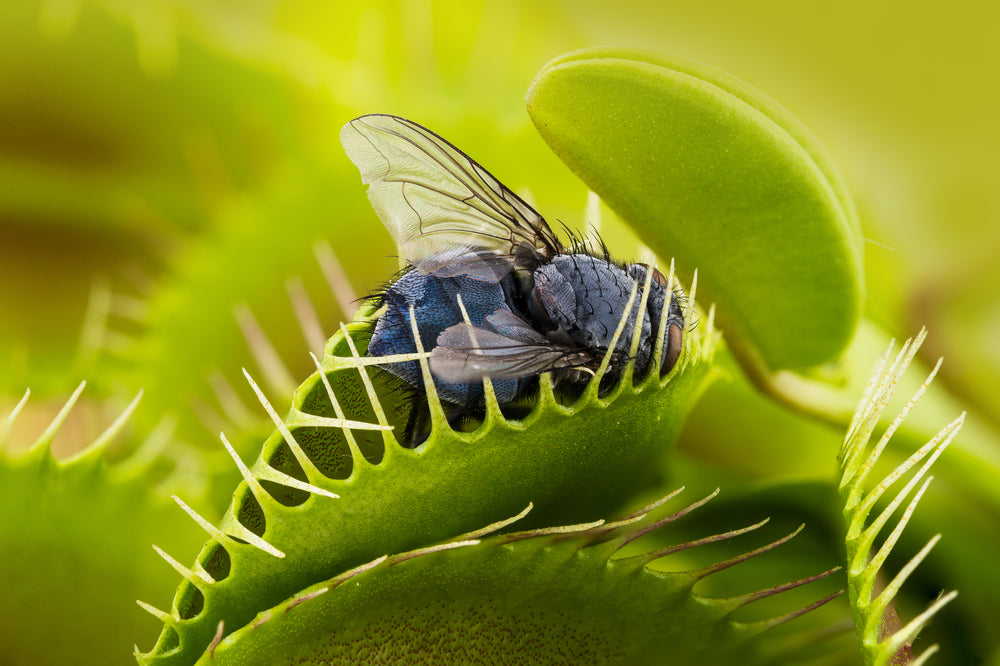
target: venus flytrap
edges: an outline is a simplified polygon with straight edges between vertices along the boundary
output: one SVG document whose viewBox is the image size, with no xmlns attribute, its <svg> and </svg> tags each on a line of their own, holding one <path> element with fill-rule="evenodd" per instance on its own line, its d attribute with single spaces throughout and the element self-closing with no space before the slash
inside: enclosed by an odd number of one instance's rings
<svg viewBox="0 0 1000 666">
<path fill-rule="evenodd" d="M 217 529 L 191 513 L 211 537 L 192 571 L 203 569 L 215 582 L 189 579 L 180 586 L 171 612 L 153 611 L 156 616 L 169 619 L 156 647 L 139 658 L 144 663 L 192 663 L 212 642 L 222 622 L 223 637 L 252 621 L 253 616 L 306 588 L 380 556 L 420 548 L 515 514 L 530 502 L 535 507 L 526 522 L 543 526 L 602 517 L 626 500 L 635 488 L 651 482 L 687 410 L 711 378 L 711 358 L 717 343 L 711 316 L 694 317 L 694 299 L 687 301 L 687 316 L 700 322 L 685 338 L 679 362 L 665 377 L 651 371 L 641 382 L 621 381 L 608 395 L 597 395 L 603 367 L 582 395 L 566 402 L 544 374 L 530 414 L 510 421 L 495 400 L 487 407 L 484 422 L 465 432 L 449 427 L 432 388 L 428 396 L 433 425 L 429 439 L 415 450 L 404 449 L 396 439 L 410 404 L 373 369 L 374 364 L 418 359 L 428 374 L 426 352 L 392 358 L 364 357 L 366 337 L 377 312 L 369 305 L 329 341 L 320 369 L 296 391 L 290 414 L 280 419 L 266 396 L 247 375 L 276 428 L 254 465 L 237 464 L 245 481 L 235 492 L 233 504 Z M 665 341 L 661 335 L 654 352 L 654 364 L 662 356 Z M 623 316 L 617 333 L 635 339 L 636 331 L 625 331 Z M 631 303 L 643 299 L 634 288 Z"/>
<path fill-rule="evenodd" d="M 430 388 L 427 353 L 372 360 L 364 354 L 375 310 L 367 306 L 329 340 L 313 374 L 291 393 L 265 377 L 238 388 L 213 374 L 212 387 L 230 423 L 249 423 L 236 390 L 258 399 L 257 421 L 271 421 L 275 433 L 247 447 L 229 425 L 210 455 L 196 454 L 197 461 L 233 460 L 228 477 L 242 479 L 221 522 L 203 492 L 178 492 L 179 509 L 155 501 L 152 446 L 109 471 L 100 460 L 100 444 L 69 461 L 54 461 L 43 445 L 0 464 L 4 571 L 37 574 L 5 596 L 5 626 L 60 627 L 68 653 L 36 631 L 22 631 L 0 660 L 64 663 L 125 658 L 130 642 L 148 649 L 153 620 L 102 593 L 131 577 L 141 606 L 163 624 L 158 642 L 138 661 L 159 664 L 272 662 L 288 658 L 361 660 L 378 652 L 400 661 L 430 652 L 439 660 L 496 657 L 502 631 L 525 633 L 520 654 L 538 660 L 723 663 L 781 662 L 765 629 L 812 607 L 757 622 L 734 621 L 734 610 L 830 573 L 724 599 L 705 599 L 692 586 L 725 568 L 742 573 L 741 562 L 786 540 L 682 572 L 660 572 L 661 558 L 744 537 L 763 523 L 650 547 L 636 539 L 664 537 L 678 520 L 704 520 L 703 499 L 666 516 L 663 501 L 607 523 L 639 488 L 662 494 L 662 464 L 687 412 L 720 371 L 712 364 L 723 343 L 714 318 L 749 376 L 770 396 L 830 422 L 847 423 L 850 411 L 828 381 L 861 315 L 861 233 L 844 183 L 817 141 L 779 106 L 732 77 L 667 56 L 606 49 L 569 54 L 545 66 L 529 94 L 529 111 L 545 141 L 664 258 L 677 255 L 684 276 L 692 275 L 681 357 L 666 377 L 653 372 L 635 383 L 631 363 L 609 392 L 598 390 L 607 359 L 581 395 L 562 395 L 546 374 L 528 411 L 515 417 L 497 403 L 487 379 L 484 419 L 450 427 L 431 389 L 432 431 L 415 451 L 399 445 L 409 405 L 372 365 L 416 359 Z M 243 351 L 233 320 L 233 304 L 248 299 L 285 361 L 296 318 L 317 355 L 317 318 L 335 309 L 309 305 L 302 283 L 285 284 L 312 240 L 277 228 L 274 220 L 304 220 L 305 235 L 330 230 L 330 181 L 357 182 L 347 167 L 303 158 L 218 207 L 213 232 L 182 249 L 170 285 L 158 285 L 147 307 L 134 308 L 148 335 L 123 355 L 154 389 L 153 423 L 162 422 L 165 409 L 184 411 L 184 431 L 197 424 L 186 401 L 210 362 L 228 372 Z M 876 594 L 874 578 L 899 532 L 868 558 L 887 512 L 865 527 L 867 516 L 888 480 L 865 501 L 862 445 L 882 411 L 879 406 L 861 414 L 848 434 L 844 494 L 848 524 L 847 579 L 863 655 L 871 664 L 897 653 L 950 595 L 891 637 L 872 634 L 900 587 L 897 579 Z M 927 460 L 890 508 L 902 503 L 958 429 L 954 425 L 902 466 L 902 473 Z M 106 202 L 101 188 L 69 189 L 44 207 L 92 212 Z M 95 290 L 94 320 L 80 345 L 88 351 L 117 294 Z M 358 201 L 338 193 L 336 219 L 374 221 Z M 209 537 L 196 561 L 184 560 L 191 528 L 189 515 Z M 287 291 L 294 303 L 277 328 L 269 304 Z M 170 192 L 160 202 L 153 187 L 146 198 L 159 208 L 192 212 Z M 361 224 L 345 224 L 333 240 L 350 246 Z M 640 336 L 621 322 L 615 337 L 627 336 L 634 357 Z M 321 273 L 343 290 L 345 270 L 331 272 L 321 258 Z M 87 568 L 96 560 L 115 571 L 111 582 Z M 715 304 L 702 313 L 693 302 L 699 288 Z M 161 604 L 177 576 L 183 579 L 168 610 Z M 189 87 L 201 77 L 182 61 L 180 73 Z M 632 292 L 630 305 L 648 299 L 649 281 Z M 56 550 L 67 558 L 50 566 L 36 555 Z M 345 254 L 348 275 L 369 258 Z M 170 435 L 162 450 L 176 456 L 182 442 Z M 193 151 L 196 166 L 212 155 L 211 145 Z M 664 346 L 662 322 L 652 367 L 658 367 Z M 238 103 L 218 119 L 230 129 Z M 41 440 L 55 436 L 68 406 Z M 348 319 L 351 298 L 337 298 Z M 868 404 L 886 391 L 875 383 Z M 816 559 L 814 572 L 837 564 Z M 281 103 L 267 117 L 285 118 Z M 247 183 L 264 173 L 257 164 Z M 228 499 L 230 485 L 215 483 Z"/>
<path fill-rule="evenodd" d="M 643 511 L 606 526 L 551 527 L 608 515 L 638 488 L 651 483 L 681 420 L 713 375 L 711 363 L 718 341 L 714 305 L 705 317 L 694 317 L 694 283 L 684 321 L 699 321 L 684 337 L 680 359 L 670 372 L 633 382 L 631 365 L 606 395 L 598 388 L 611 358 L 607 354 L 581 395 L 566 396 L 543 374 L 527 416 L 505 414 L 488 379 L 483 417 L 454 430 L 446 420 L 411 308 L 415 354 L 375 358 L 365 357 L 367 336 L 380 313 L 368 305 L 330 341 L 314 375 L 295 391 L 291 412 L 281 419 L 262 390 L 246 376 L 276 428 L 253 466 L 233 455 L 244 481 L 218 528 L 186 509 L 211 537 L 194 568 L 174 567 L 185 577 L 169 613 L 144 606 L 167 625 L 152 652 L 136 654 L 142 663 L 238 662 L 267 653 L 270 659 L 356 658 L 378 645 L 403 660 L 429 650 L 444 660 L 496 655 L 497 645 L 461 637 L 469 609 L 498 604 L 501 608 L 473 621 L 528 630 L 545 639 L 525 649 L 532 659 L 549 659 L 568 650 L 574 657 L 610 663 L 639 659 L 697 660 L 750 639 L 727 617 L 737 606 L 796 586 L 814 577 L 745 595 L 719 615 L 691 615 L 693 582 L 780 543 L 693 571 L 664 575 L 645 566 L 664 555 L 743 534 L 748 528 L 624 558 L 612 558 L 619 548 L 687 512 L 642 525 Z M 682 259 L 699 264 L 735 354 L 760 388 L 801 410 L 835 423 L 845 418 L 842 397 L 816 378 L 845 348 L 857 325 L 862 297 L 858 224 L 842 181 L 816 141 L 780 108 L 735 80 L 696 66 L 647 54 L 598 51 L 565 56 L 544 69 L 529 96 L 529 107 L 540 130 L 561 156 L 637 229 L 655 252 L 675 248 Z M 397 439 L 411 406 L 373 365 L 419 360 L 432 425 L 428 439 L 411 451 Z M 871 578 L 851 593 L 862 638 L 899 588 L 895 580 L 869 605 Z M 622 625 L 613 642 L 590 643 L 577 624 L 554 621 L 569 609 L 585 609 L 581 623 L 607 619 L 608 610 Z M 483 523 L 500 525 L 527 505 L 534 507 L 524 522 L 538 527 L 522 540 L 487 536 Z M 537 584 L 522 594 L 491 589 L 483 567 L 502 553 L 522 569 L 493 569 L 498 587 L 527 576 Z M 849 530 L 849 580 L 862 580 L 857 560 L 893 508 L 892 504 L 856 544 Z M 628 334 L 634 356 L 641 324 L 626 332 L 627 311 L 648 298 L 649 281 L 633 290 L 611 343 Z M 582 536 L 636 524 L 610 551 Z M 877 648 L 894 652 L 926 621 L 927 614 Z M 440 596 L 428 583 L 442 577 L 466 582 Z M 642 563 L 622 580 L 608 573 L 623 562 Z M 574 582 L 572 564 L 602 553 Z M 669 122 L 631 124 L 638 109 Z M 413 600 L 400 617 L 390 610 L 389 598 Z M 662 321 L 651 367 L 658 368 L 664 349 Z M 876 570 L 895 541 L 893 536 L 867 566 Z M 608 110 L 607 115 L 581 113 L 584 99 Z M 658 609 L 639 618 L 630 614 L 648 602 Z M 863 521 L 871 502 L 857 506 L 847 505 Z M 607 604 L 598 609 L 584 596 L 587 589 Z M 640 594 L 628 585 L 653 574 Z M 680 631 L 662 644 L 648 637 L 654 635 Z M 566 547 L 553 563 L 537 559 Z M 547 621 L 525 621 L 524 607 Z M 698 225 L 673 228 L 676 218 Z M 858 422 L 872 425 L 879 410 Z M 641 597 L 640 605 L 615 606 Z"/>
<path fill-rule="evenodd" d="M 915 638 L 937 612 L 958 594 L 954 591 L 943 594 L 922 613 L 902 627 L 893 608 L 893 602 L 904 582 L 925 558 L 941 537 L 936 535 L 886 584 L 877 580 L 884 563 L 912 516 L 932 477 L 917 485 L 959 432 L 964 422 L 965 414 L 961 415 L 895 468 L 865 495 L 866 482 L 893 435 L 924 393 L 940 367 L 940 360 L 912 398 L 904 406 L 873 447 L 869 446 L 872 435 L 902 376 L 925 338 L 925 331 L 921 332 L 915 339 L 906 341 L 891 363 L 892 344 L 873 371 L 864 395 L 859 403 L 839 456 L 842 469 L 840 492 L 844 502 L 849 597 L 862 655 L 866 664 L 875 665 L 902 663 L 924 664 L 938 649 L 937 644 L 926 647 L 916 656 L 911 648 Z M 912 497 L 898 521 L 878 549 L 874 550 L 875 541 L 881 530 L 912 492 Z M 873 520 L 869 520 L 869 514 L 893 484 L 904 479 L 906 483 Z"/>
<path fill-rule="evenodd" d="M 708 599 L 692 592 L 695 582 L 779 546 L 793 534 L 729 560 L 694 570 L 666 573 L 652 569 L 649 565 L 674 553 L 742 535 L 761 527 L 762 523 L 653 551 L 618 555 L 623 546 L 692 513 L 712 496 L 664 516 L 664 507 L 679 491 L 620 519 L 496 534 L 530 514 L 531 506 L 514 517 L 430 547 L 379 558 L 303 590 L 282 603 L 259 614 L 249 625 L 211 644 L 198 664 L 274 663 L 284 660 L 333 663 L 362 663 L 377 659 L 401 663 L 429 660 L 442 663 L 495 662 L 513 659 L 534 663 L 706 663 L 755 663 L 753 637 L 829 601 L 830 596 L 781 616 L 754 622 L 733 621 L 731 614 L 740 607 L 821 579 L 832 570 L 785 585 L 727 599 Z"/>
</svg>

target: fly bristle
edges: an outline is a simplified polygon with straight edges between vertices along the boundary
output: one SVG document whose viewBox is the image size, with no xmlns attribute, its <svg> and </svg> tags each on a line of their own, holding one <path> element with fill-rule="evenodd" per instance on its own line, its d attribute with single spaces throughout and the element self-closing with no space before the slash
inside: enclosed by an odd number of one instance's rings
<svg viewBox="0 0 1000 666">
<path fill-rule="evenodd" d="M 395 283 L 406 274 L 414 269 L 408 265 L 395 273 L 386 280 L 380 283 L 372 290 L 367 294 L 358 298 L 355 302 L 370 303 L 377 309 L 382 307 L 386 294 L 391 287 Z"/>
<path fill-rule="evenodd" d="M 599 251 L 600 256 L 606 263 L 615 263 L 611 257 L 608 247 L 599 230 L 595 225 L 592 232 L 595 244 Z"/>
</svg>

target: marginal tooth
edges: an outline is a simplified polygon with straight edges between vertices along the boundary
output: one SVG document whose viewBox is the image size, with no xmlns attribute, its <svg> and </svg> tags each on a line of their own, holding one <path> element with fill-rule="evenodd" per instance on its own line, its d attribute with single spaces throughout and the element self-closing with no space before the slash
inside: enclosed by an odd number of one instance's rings
<svg viewBox="0 0 1000 666">
<path fill-rule="evenodd" d="M 769 522 L 770 518 L 765 518 L 757 523 L 741 528 L 713 535 L 699 539 L 663 548 L 636 556 L 629 559 L 637 559 L 645 564 L 678 552 L 708 544 L 715 543 L 733 538 L 755 531 Z"/>
<path fill-rule="evenodd" d="M 491 524 L 487 526 L 471 532 L 459 536 L 457 540 L 462 540 L 479 539 L 490 534 L 498 531 L 520 520 L 529 514 L 533 508 L 534 504 L 530 502 L 521 512 L 516 515 Z"/>
<path fill-rule="evenodd" d="M 691 350 L 700 345 L 698 329 L 691 326 L 695 320 L 695 306 L 697 294 L 698 280 L 698 272 L 696 268 L 692 277 L 692 281 L 689 293 L 683 311 L 682 317 L 686 327 L 691 329 L 695 338 L 691 340 L 689 345 L 680 347 L 680 357 L 677 362 L 681 365 L 680 371 L 684 370 L 695 360 Z"/>
<path fill-rule="evenodd" d="M 235 534 L 233 536 L 243 540 L 262 551 L 267 553 L 277 558 L 285 558 L 285 553 L 277 549 L 264 539 L 252 532 L 244 526 L 237 523 L 234 530 Z"/>
<path fill-rule="evenodd" d="M 6 430 L 0 433 L 1 435 L 5 435 L 13 425 L 17 417 L 27 402 L 31 392 L 29 387 L 10 413 L 7 419 L 6 426 Z M 0 436 L 0 442 L 4 438 Z"/>
<path fill-rule="evenodd" d="M 895 341 L 892 340 L 876 365 L 869 378 L 861 398 L 858 403 L 850 425 L 847 431 L 841 453 L 841 459 L 846 458 L 848 443 L 854 442 L 852 449 L 856 449 L 861 444 L 855 441 L 854 436 L 863 422 L 872 405 L 872 399 L 892 352 Z"/>
<path fill-rule="evenodd" d="M 321 474 L 309 459 L 305 452 L 297 442 L 287 426 L 279 416 L 256 383 L 247 371 L 243 369 L 244 374 L 251 387 L 257 396 L 260 403 L 268 414 L 277 429 L 282 436 L 309 480 L 321 478 Z"/>
<path fill-rule="evenodd" d="M 651 368 L 655 370 L 658 376 L 661 376 L 661 371 L 664 348 L 666 337 L 666 323 L 668 320 L 670 309 L 675 298 L 674 290 L 675 278 L 675 262 L 671 258 L 670 270 L 667 280 L 667 284 L 665 294 L 665 300 L 657 327 L 657 335 L 653 350 L 651 362 Z"/>
<path fill-rule="evenodd" d="M 502 420 L 503 416 L 496 395 L 495 390 L 490 377 L 483 376 L 484 400 L 486 408 L 486 413 L 484 423 L 491 423 L 495 419 Z M 470 333 L 474 347 L 479 351 L 478 341 L 476 337 L 475 330 L 469 317 L 460 293 L 456 293 L 457 302 L 465 322 L 470 328 Z"/>
<path fill-rule="evenodd" d="M 895 418 L 872 451 L 868 452 L 868 443 L 880 419 L 897 387 L 903 373 L 913 359 L 925 336 L 923 329 L 916 338 L 905 343 L 886 371 L 884 368 L 894 346 L 891 342 L 889 348 L 879 363 L 868 385 L 878 384 L 874 390 L 865 389 L 869 397 L 868 403 L 859 403 L 848 435 L 841 449 L 841 466 L 846 471 L 840 483 L 841 491 L 850 484 L 852 488 L 844 506 L 854 509 L 860 500 L 864 481 L 872 471 L 876 460 L 880 457 L 888 443 L 889 439 L 925 392 L 940 366 L 940 360 L 923 384 Z M 954 422 L 938 433 L 932 442 L 936 442 L 947 435 Z M 887 483 L 881 483 L 875 489 L 887 487 Z M 862 463 L 860 458 L 867 454 L 866 460 Z M 928 449 L 929 443 L 920 450 Z M 866 509 L 858 514 L 867 513 Z M 864 515 L 859 519 L 864 522 Z"/>
<path fill-rule="evenodd" d="M 335 499 L 339 499 L 339 495 L 319 487 L 292 477 L 268 466 L 263 468 L 258 471 L 259 479 L 273 482 L 288 487 L 294 488 L 315 494 L 324 496 Z"/>
<path fill-rule="evenodd" d="M 250 351 L 270 388 L 278 393 L 283 394 L 291 393 L 295 388 L 295 383 L 292 375 L 250 310 L 244 303 L 234 307 L 234 315 Z"/>
<path fill-rule="evenodd" d="M 75 404 L 86 385 L 86 381 L 82 381 L 50 424 L 39 438 L 31 447 L 32 451 L 49 450 L 56 434 L 63 424 L 65 420 Z"/>
<path fill-rule="evenodd" d="M 940 540 L 941 535 L 937 534 L 928 541 L 921 550 L 908 561 L 871 603 L 870 608 L 870 614 L 867 620 L 865 631 L 866 636 L 876 632 L 882 621 L 884 612 L 905 582 Z M 925 610 L 925 614 L 932 610 L 933 606 Z"/>
<path fill-rule="evenodd" d="M 685 309 L 683 315 L 686 323 L 692 321 L 694 315 L 694 311 L 697 293 L 698 281 L 698 271 L 696 268 L 693 273 L 692 281 Z"/>
<path fill-rule="evenodd" d="M 388 421 L 383 408 L 367 370 L 365 365 L 379 363 L 381 358 L 365 358 L 370 362 L 362 364 L 358 363 L 357 368 L 360 376 L 365 387 L 368 398 L 377 420 L 380 425 L 385 426 L 389 425 Z M 341 329 L 354 359 L 357 361 L 362 358 L 358 352 L 357 348 L 346 326 L 341 322 Z M 392 436 L 388 434 L 384 434 L 385 441 L 388 445 L 389 440 Z M 423 351 L 418 348 L 418 351 Z"/>
<path fill-rule="evenodd" d="M 352 319 L 357 309 L 358 295 L 353 289 L 341 264 L 328 242 L 319 242 L 314 247 L 314 253 L 329 287 L 339 305 L 345 319 Z"/>
<path fill-rule="evenodd" d="M 539 392 L 538 397 L 539 405 L 546 409 L 553 409 L 557 410 L 564 409 L 558 402 L 555 397 L 553 380 L 550 372 L 544 372 L 539 375 Z"/>
<path fill-rule="evenodd" d="M 871 570 L 873 582 L 876 574 L 901 536 L 912 515 L 933 478 L 929 477 L 920 487 L 902 514 L 895 527 L 887 537 L 875 555 L 871 557 L 866 565 Z M 897 496 L 894 500 L 864 532 L 861 538 L 873 542 L 880 529 L 892 514 L 898 505 L 908 493 L 910 486 L 909 484 Z"/>
<path fill-rule="evenodd" d="M 715 498 L 720 493 L 720 489 L 716 488 L 713 492 L 706 496 L 673 513 L 631 533 L 628 537 L 623 540 L 619 547 L 620 548 L 637 539 L 658 529 L 664 525 L 673 522 L 699 508 Z"/>
<path fill-rule="evenodd" d="M 719 571 L 723 570 L 774 549 L 792 539 L 804 529 L 804 523 L 791 533 L 783 537 L 763 546 L 727 560 L 713 564 L 691 572 L 697 580 L 701 579 Z"/>
<path fill-rule="evenodd" d="M 217 542 L 224 547 L 229 543 L 234 543 L 234 536 L 265 552 L 279 558 L 284 558 L 284 553 L 280 551 L 241 525 L 237 524 L 234 530 L 236 534 L 232 536 L 224 533 L 214 526 L 175 495 L 171 496 L 185 512 L 204 530 Z"/>
<path fill-rule="evenodd" d="M 202 570 L 195 572 L 183 565 L 160 548 L 154 544 L 152 547 L 157 554 L 162 558 L 177 572 L 184 578 L 200 589 L 206 584 L 213 584 L 215 580 Z"/>
<path fill-rule="evenodd" d="M 220 433 L 220 438 L 222 443 L 237 467 L 242 477 L 260 506 L 262 511 L 264 511 L 265 502 L 264 498 L 268 496 L 258 481 L 252 474 L 230 443 L 228 441 L 224 433 Z"/>
<path fill-rule="evenodd" d="M 393 426 L 370 423 L 363 421 L 356 421 L 322 416 L 304 412 L 292 407 L 292 412 L 287 420 L 287 426 L 292 427 L 300 427 L 305 426 L 329 428 L 338 428 L 358 430 L 368 430 L 389 431 L 394 430 Z"/>
<path fill-rule="evenodd" d="M 312 359 L 326 391 L 336 417 L 345 420 L 346 416 L 333 390 L 326 373 L 316 355 L 309 353 Z M 355 461 L 364 460 L 364 457 L 358 446 L 352 432 L 349 428 L 343 427 L 341 431 L 343 435 L 354 460 Z"/>
<path fill-rule="evenodd" d="M 588 390 L 596 397 L 599 392 L 599 386 L 610 364 L 611 358 L 616 349 L 618 341 L 625 328 L 629 316 L 635 303 L 638 290 L 638 283 L 633 283 L 630 295 L 615 331 L 610 341 L 608 349 L 603 356 L 602 361 L 594 377 L 588 385 Z"/>
<path fill-rule="evenodd" d="M 859 478 L 862 483 L 874 465 L 874 461 L 878 459 L 888 444 L 890 439 L 926 391 L 936 375 L 942 362 L 940 358 L 928 377 L 914 395 L 903 407 L 883 434 L 879 441 L 869 455 L 870 465 L 866 464 L 865 469 Z M 883 482 L 880 487 L 890 485 Z M 891 397 L 891 391 L 886 397 Z M 893 480 L 899 476 L 893 476 Z M 902 373 L 902 367 L 899 372 Z"/>
<path fill-rule="evenodd" d="M 211 660 L 214 656 L 215 650 L 223 638 L 224 636 L 224 629 L 225 625 L 224 620 L 219 620 L 216 631 L 211 642 L 206 650 Z"/>
<path fill-rule="evenodd" d="M 927 443 L 902 462 L 873 489 L 858 506 L 858 513 L 866 515 L 880 498 L 884 492 L 921 460 L 927 456 L 926 461 L 901 490 L 897 496 L 886 509 L 894 509 L 901 503 L 902 499 L 925 474 L 937 459 L 955 438 L 964 423 L 964 413 L 951 423 L 944 427 Z M 874 467 L 880 456 L 872 455 L 865 461 L 865 471 L 858 476 L 863 479 L 867 476 L 868 471 Z"/>
<path fill-rule="evenodd" d="M 216 398 L 228 419 L 233 423 L 247 423 L 253 420 L 253 414 L 244 402 L 240 399 L 235 390 L 221 371 L 215 370 L 208 374 L 207 381 Z"/>
<path fill-rule="evenodd" d="M 428 358 L 422 358 L 420 362 L 425 391 L 431 418 L 432 424 L 446 424 L 447 420 L 429 367 Z M 416 348 L 418 353 L 423 353 L 424 349 L 416 322 L 415 310 L 412 304 L 409 309 L 411 328 Z"/>
<path fill-rule="evenodd" d="M 329 581 L 329 584 L 326 589 L 330 589 L 360 574 L 373 569 L 390 559 L 388 555 L 383 555 L 366 563 L 340 574 Z"/>
<path fill-rule="evenodd" d="M 649 296 L 651 289 L 652 278 L 657 268 L 655 264 L 647 264 L 646 277 L 642 286 L 642 293 L 635 323 L 632 333 L 629 350 L 629 361 L 622 379 L 622 381 L 631 384 L 632 378 L 634 371 L 638 348 L 640 343 L 642 332 L 642 328 L 645 318 Z"/>
<path fill-rule="evenodd" d="M 789 621 L 812 611 L 826 604 L 840 596 L 844 593 L 843 588 L 821 599 L 795 611 L 786 614 L 769 620 L 761 624 L 762 628 L 767 629 Z"/>
<path fill-rule="evenodd" d="M 171 495 L 173 500 L 206 532 L 217 542 L 224 547 L 229 542 L 231 542 L 231 538 L 222 532 L 190 507 L 176 495 Z"/>
<path fill-rule="evenodd" d="M 636 517 L 643 517 L 655 509 L 669 501 L 684 491 L 686 487 L 682 486 L 677 489 L 636 511 L 620 518 L 620 520 L 630 520 Z"/>
<path fill-rule="evenodd" d="M 871 375 L 863 397 L 856 408 L 855 413 L 841 449 L 840 458 L 842 468 L 847 470 L 840 483 L 841 490 L 853 483 L 857 473 L 861 471 L 858 465 L 859 459 L 864 453 L 875 426 L 874 422 L 886 405 L 884 390 L 888 373 L 886 369 L 895 345 L 895 340 L 892 340 Z"/>
<path fill-rule="evenodd" d="M 957 597 L 958 592 L 954 590 L 937 599 L 923 612 L 894 634 L 888 642 L 887 654 L 896 654 L 903 645 L 912 643 L 922 629 L 928 624 L 932 617 L 936 614 L 947 604 Z M 937 645 L 933 645 L 926 650 L 917 661 L 912 662 L 917 666 L 926 663 L 926 658 L 937 651 Z"/>
<path fill-rule="evenodd" d="M 134 412 L 138 405 L 143 395 L 143 391 L 141 388 L 135 397 L 125 409 L 105 431 L 95 439 L 95 441 L 86 449 L 100 449 L 106 447 L 122 428 Z"/>
<path fill-rule="evenodd" d="M 141 600 L 136 600 L 136 602 L 141 608 L 149 613 L 166 625 L 177 626 L 178 618 L 155 607 Z"/>
<path fill-rule="evenodd" d="M 825 578 L 840 570 L 840 565 L 818 574 L 755 592 L 749 593 L 733 599 L 733 601 L 737 601 L 739 606 L 744 606 L 759 600 L 773 596 L 789 590 L 794 589 Z"/>
<path fill-rule="evenodd" d="M 301 278 L 296 277 L 289 279 L 286 283 L 286 289 L 290 298 L 293 310 L 308 347 L 313 353 L 321 354 L 325 346 L 326 340 L 316 309 Z"/>
<path fill-rule="evenodd" d="M 392 566 L 402 562 L 420 557 L 428 554 L 478 545 L 482 542 L 476 539 L 471 540 L 457 541 L 453 541 L 411 551 L 399 554 L 391 558 L 388 566 Z"/>
<path fill-rule="evenodd" d="M 381 366 L 396 363 L 401 363 L 413 361 L 420 361 L 421 359 L 430 358 L 431 352 L 400 354 L 381 356 L 371 356 L 333 357 L 326 360 L 329 365 L 328 370 L 349 369 L 357 369 L 370 366 Z"/>
</svg>

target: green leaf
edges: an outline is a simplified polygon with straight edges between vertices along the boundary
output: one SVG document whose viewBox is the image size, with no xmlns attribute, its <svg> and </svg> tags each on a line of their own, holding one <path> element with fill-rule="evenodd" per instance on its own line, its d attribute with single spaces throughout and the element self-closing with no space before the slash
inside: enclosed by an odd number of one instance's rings
<svg viewBox="0 0 1000 666">
<path fill-rule="evenodd" d="M 717 340 L 709 315 L 686 334 L 679 363 L 664 377 L 654 372 L 633 384 L 630 370 L 608 395 L 597 396 L 601 371 L 578 399 L 561 398 L 545 374 L 530 411 L 515 418 L 502 413 L 494 398 L 488 401 L 484 421 L 461 432 L 450 429 L 436 397 L 429 397 L 433 426 L 429 439 L 417 449 L 402 448 L 388 428 L 402 428 L 412 401 L 381 373 L 369 369 L 373 362 L 393 362 L 391 358 L 370 359 L 361 355 L 376 313 L 370 306 L 360 311 L 352 324 L 329 340 L 321 369 L 296 390 L 290 414 L 281 421 L 261 392 L 259 396 L 278 427 L 238 488 L 218 532 L 205 524 L 213 538 L 201 553 L 196 571 L 205 570 L 214 583 L 192 576 L 182 584 L 174 600 L 175 613 L 153 651 L 141 657 L 148 664 L 190 664 L 207 648 L 222 620 L 227 634 L 249 623 L 255 615 L 302 590 L 377 557 L 430 545 L 513 515 L 531 502 L 535 508 L 528 524 L 545 525 L 598 519 L 653 482 L 685 415 L 713 375 L 710 362 Z M 658 368 L 663 339 L 650 366 Z M 691 308 L 684 320 L 694 321 Z"/>
<path fill-rule="evenodd" d="M 196 548 L 198 533 L 184 523 L 184 515 L 156 492 L 150 463 L 143 461 L 152 450 L 143 448 L 137 456 L 109 466 L 103 462 L 108 441 L 121 429 L 135 402 L 99 439 L 72 458 L 57 461 L 49 449 L 83 385 L 31 449 L 12 455 L 3 452 L 6 415 L 0 415 L 0 563 L 4 583 L 0 601 L 0 622 L 4 637 L 0 644 L 0 664 L 127 664 L 135 634 L 154 630 L 155 623 L 136 609 L 135 598 L 166 594 L 176 581 L 175 572 L 152 551 L 151 542 L 175 551 Z M 157 447 L 156 440 L 147 440 L 149 448 Z"/>
<path fill-rule="evenodd" d="M 860 233 L 853 206 L 838 173 L 817 141 L 779 105 L 735 78 L 680 59 L 640 51 L 597 49 L 573 52 L 548 63 L 538 75 L 527 96 L 528 111 L 548 145 L 662 257 L 676 257 L 681 267 L 698 268 L 706 296 L 718 306 L 719 325 L 737 354 L 771 370 L 806 368 L 834 360 L 851 340 L 862 309 L 862 250 Z"/>
<path fill-rule="evenodd" d="M 787 537 L 724 561 L 682 571 L 666 572 L 653 567 L 661 557 L 741 536 L 766 522 L 658 550 L 621 553 L 622 547 L 652 531 L 670 532 L 674 521 L 697 509 L 715 494 L 664 517 L 662 507 L 676 492 L 620 520 L 554 528 L 483 538 L 485 534 L 507 526 L 509 519 L 441 545 L 376 560 L 299 592 L 284 602 L 257 615 L 251 623 L 209 648 L 198 663 L 223 665 L 257 663 L 506 663 L 510 660 L 529 663 L 601 664 L 624 663 L 762 663 L 752 640 L 757 634 L 835 597 L 838 593 L 782 616 L 750 622 L 733 620 L 732 613 L 741 607 L 827 576 L 831 571 L 763 591 L 726 598 L 707 598 L 692 591 L 696 582 L 784 543 Z"/>
</svg>

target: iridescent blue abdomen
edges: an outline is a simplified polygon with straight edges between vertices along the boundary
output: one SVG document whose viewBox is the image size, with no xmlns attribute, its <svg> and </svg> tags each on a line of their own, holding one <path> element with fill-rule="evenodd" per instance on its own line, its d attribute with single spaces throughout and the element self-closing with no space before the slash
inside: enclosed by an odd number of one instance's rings
<svg viewBox="0 0 1000 666">
<path fill-rule="evenodd" d="M 504 292 L 513 293 L 513 276 L 508 276 L 498 283 L 475 279 L 467 276 L 445 277 L 423 274 L 416 270 L 410 270 L 387 288 L 381 298 L 386 310 L 377 322 L 368 349 L 368 356 L 381 356 L 416 352 L 408 309 L 413 306 L 422 345 L 426 352 L 436 347 L 439 334 L 448 328 L 465 321 L 457 302 L 457 295 L 461 292 L 463 304 L 473 325 L 482 325 L 486 318 L 498 310 L 512 311 Z M 466 383 L 449 382 L 438 379 L 435 383 L 441 400 L 468 407 L 483 406 L 483 385 L 481 381 Z M 419 362 L 405 362 L 380 366 L 419 390 L 423 391 L 423 380 Z M 499 404 L 509 403 L 517 396 L 521 386 L 528 378 L 494 380 L 493 384 Z"/>
</svg>

